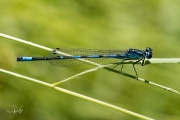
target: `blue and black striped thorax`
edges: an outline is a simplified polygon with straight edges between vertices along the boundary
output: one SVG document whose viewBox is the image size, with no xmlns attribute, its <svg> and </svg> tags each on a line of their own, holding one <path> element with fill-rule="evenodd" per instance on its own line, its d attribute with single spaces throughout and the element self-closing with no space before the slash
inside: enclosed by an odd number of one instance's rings
<svg viewBox="0 0 180 120">
<path fill-rule="evenodd" d="M 126 54 L 119 54 L 119 57 L 117 58 L 123 59 L 121 58 L 125 59 L 129 59 L 127 58 L 132 59 L 137 59 L 144 58 L 151 59 L 152 57 L 152 49 L 148 47 L 147 46 L 146 50 L 141 50 L 129 48 L 125 53 Z"/>
</svg>

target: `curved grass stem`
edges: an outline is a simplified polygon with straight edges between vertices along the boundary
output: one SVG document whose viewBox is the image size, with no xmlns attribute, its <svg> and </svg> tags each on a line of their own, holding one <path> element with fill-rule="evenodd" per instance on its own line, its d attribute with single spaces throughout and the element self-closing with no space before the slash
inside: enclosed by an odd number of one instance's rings
<svg viewBox="0 0 180 120">
<path fill-rule="evenodd" d="M 23 76 L 23 75 L 12 72 L 2 69 L 0 69 L 0 72 L 16 77 L 17 77 L 24 80 L 39 84 L 47 87 L 52 88 L 61 92 L 72 95 L 73 96 L 74 96 L 90 101 L 96 103 L 100 105 L 107 106 L 105 107 L 111 108 L 115 110 L 120 111 L 133 116 L 137 117 L 142 119 L 153 120 L 153 119 L 139 114 L 125 109 L 123 108 L 118 107 L 114 105 L 101 101 L 87 96 L 77 93 L 73 92 L 74 91 L 66 90 L 66 89 L 55 86 L 52 84 L 46 83 L 48 82 L 43 82 L 43 81 L 32 78 L 25 76 Z"/>
</svg>

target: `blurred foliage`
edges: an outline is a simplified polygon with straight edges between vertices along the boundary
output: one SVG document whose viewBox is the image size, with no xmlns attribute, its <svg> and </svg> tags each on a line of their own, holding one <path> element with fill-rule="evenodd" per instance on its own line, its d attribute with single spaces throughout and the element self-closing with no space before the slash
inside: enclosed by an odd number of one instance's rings
<svg viewBox="0 0 180 120">
<path fill-rule="evenodd" d="M 153 47 L 153 57 L 160 58 L 173 58 L 180 57 L 179 49 L 180 43 L 180 23 L 180 0 L 174 0 L 170 1 L 166 0 L 140 0 L 136 1 L 132 0 L 57 0 L 33 0 L 29 1 L 19 0 L 0 0 L 0 33 L 6 34 L 52 48 L 61 47 L 86 48 L 111 49 L 122 49 L 133 48 L 144 49 L 147 47 Z M 0 120 L 40 120 L 38 119 L 46 120 L 73 120 L 80 120 L 88 119 L 92 120 L 133 119 L 137 118 L 128 115 L 72 96 L 32 83 L 20 80 L 20 79 L 0 73 Z M 102 69 L 62 84 L 60 87 L 110 103 L 155 119 L 172 120 L 180 120 L 180 100 L 178 95 L 160 89 Z M 0 64 L 1 68 L 51 83 L 56 82 L 88 69 L 93 66 L 66 68 L 60 68 L 51 66 L 46 62 L 38 62 L 16 63 L 16 56 L 45 56 L 49 53 L 41 49 L 13 41 L 0 37 Z M 139 76 L 145 79 L 179 90 L 180 80 L 179 72 L 180 65 L 170 64 L 168 65 L 148 65 L 144 67 L 136 66 Z M 24 105 L 22 114 L 14 113 L 7 113 L 6 110 L 13 110 L 13 105 L 20 107 Z M 125 65 L 123 71 L 134 75 L 135 74 L 131 65 Z"/>
</svg>

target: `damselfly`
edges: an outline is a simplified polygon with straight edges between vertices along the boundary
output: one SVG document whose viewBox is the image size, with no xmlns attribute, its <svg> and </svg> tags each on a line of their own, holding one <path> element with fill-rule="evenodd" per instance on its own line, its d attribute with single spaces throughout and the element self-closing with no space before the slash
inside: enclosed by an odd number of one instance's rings
<svg viewBox="0 0 180 120">
<path fill-rule="evenodd" d="M 65 48 L 56 48 L 55 50 L 51 51 L 48 57 L 17 57 L 17 61 L 34 61 L 47 60 L 49 61 L 51 65 L 58 66 L 65 66 L 63 67 L 72 66 L 79 66 L 87 64 L 86 62 L 79 60 L 81 59 L 85 59 L 91 61 L 101 61 L 107 59 L 113 58 L 118 59 L 122 59 L 121 61 L 117 63 L 117 64 L 114 68 L 125 60 L 137 60 L 133 63 L 133 67 L 135 71 L 137 78 L 138 76 L 136 70 L 134 66 L 136 64 L 141 61 L 142 61 L 142 64 L 140 65 L 144 66 L 144 64 L 145 58 L 150 59 L 152 58 L 152 49 L 148 47 L 147 46 L 146 50 L 142 50 L 129 48 L 130 49 L 124 50 L 112 50 L 94 49 L 83 49 Z M 68 54 L 70 55 L 64 56 L 57 54 L 57 51 L 60 51 Z"/>
</svg>

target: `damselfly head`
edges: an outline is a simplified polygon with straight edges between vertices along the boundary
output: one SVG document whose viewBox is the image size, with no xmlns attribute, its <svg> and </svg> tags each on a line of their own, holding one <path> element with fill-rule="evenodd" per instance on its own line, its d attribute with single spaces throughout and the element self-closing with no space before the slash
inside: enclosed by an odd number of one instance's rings
<svg viewBox="0 0 180 120">
<path fill-rule="evenodd" d="M 145 55 L 147 59 L 151 59 L 152 57 L 152 49 L 149 47 L 147 47 L 146 50 Z"/>
</svg>

